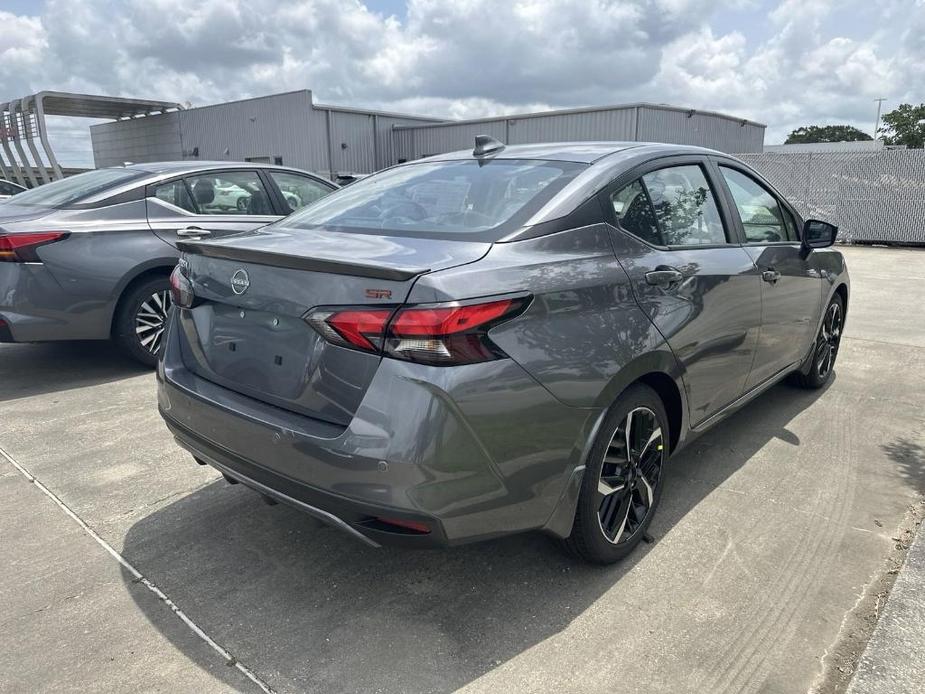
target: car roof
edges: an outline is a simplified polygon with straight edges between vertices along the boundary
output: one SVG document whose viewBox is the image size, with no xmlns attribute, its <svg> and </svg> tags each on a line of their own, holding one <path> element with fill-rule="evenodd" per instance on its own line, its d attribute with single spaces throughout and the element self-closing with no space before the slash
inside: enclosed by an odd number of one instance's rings
<svg viewBox="0 0 925 694">
<path fill-rule="evenodd" d="M 638 150 L 642 148 L 648 153 L 655 155 L 686 154 L 705 154 L 718 155 L 723 153 L 714 150 L 694 146 L 663 143 L 628 141 L 590 141 L 586 142 L 567 142 L 515 145 L 506 146 L 497 154 L 480 157 L 495 159 L 526 159 L 574 162 L 592 164 L 607 156 L 632 149 Z M 430 161 L 476 159 L 472 149 L 431 156 L 414 162 Z"/>
<path fill-rule="evenodd" d="M 182 173 L 186 171 L 195 171 L 221 169 L 254 168 L 275 169 L 297 171 L 304 171 L 297 168 L 256 162 L 228 161 L 189 160 L 171 161 L 136 163 L 127 163 L 124 168 L 155 174 L 167 174 Z M 307 171 L 303 173 L 312 173 Z"/>
</svg>

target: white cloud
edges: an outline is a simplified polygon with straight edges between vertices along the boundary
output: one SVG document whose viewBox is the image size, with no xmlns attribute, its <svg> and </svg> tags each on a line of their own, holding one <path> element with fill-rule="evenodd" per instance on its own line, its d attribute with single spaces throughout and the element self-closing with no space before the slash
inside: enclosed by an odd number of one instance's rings
<svg viewBox="0 0 925 694">
<path fill-rule="evenodd" d="M 925 1 L 889 0 L 877 6 L 857 0 L 789 0 L 763 5 L 757 0 L 583 0 L 579 3 L 555 0 L 409 0 L 403 19 L 374 12 L 358 0 L 198 0 L 86 0 L 80 3 L 49 0 L 39 18 L 0 12 L 0 97 L 13 98 L 45 88 L 206 103 L 302 88 L 313 88 L 318 101 L 469 118 L 543 108 L 649 100 L 729 112 L 769 124 L 767 142 L 779 141 L 792 128 L 810 123 L 849 122 L 870 129 L 873 97 L 889 96 L 888 108 L 902 100 L 925 101 Z M 725 17 L 739 17 L 741 26 L 730 26 Z"/>
</svg>

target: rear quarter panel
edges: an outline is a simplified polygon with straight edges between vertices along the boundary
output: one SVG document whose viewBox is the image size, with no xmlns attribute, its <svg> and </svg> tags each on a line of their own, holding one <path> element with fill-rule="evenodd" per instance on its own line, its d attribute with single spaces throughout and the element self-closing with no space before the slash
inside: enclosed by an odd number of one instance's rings
<svg viewBox="0 0 925 694">
<path fill-rule="evenodd" d="M 153 234 L 148 226 L 143 199 L 98 209 L 78 210 L 65 210 L 37 220 L 7 226 L 12 231 L 28 231 L 61 230 L 71 232 L 67 239 L 41 248 L 39 254 L 44 265 L 41 281 L 23 282 L 17 285 L 15 303 L 26 312 L 39 315 L 45 320 L 36 326 L 37 333 L 28 337 L 33 340 L 76 339 L 101 339 L 109 337 L 113 313 L 121 293 L 132 280 L 143 272 L 155 268 L 168 268 L 176 263 L 177 252 Z"/>
<path fill-rule="evenodd" d="M 422 277 L 410 292 L 409 303 L 433 302 L 528 291 L 534 298 L 525 314 L 490 331 L 491 339 L 561 401 L 572 407 L 607 408 L 626 385 L 638 359 L 667 370 L 669 374 L 677 371 L 676 362 L 665 342 L 635 301 L 627 275 L 615 257 L 606 225 L 597 224 L 524 241 L 494 245 L 488 255 L 479 262 Z"/>
</svg>

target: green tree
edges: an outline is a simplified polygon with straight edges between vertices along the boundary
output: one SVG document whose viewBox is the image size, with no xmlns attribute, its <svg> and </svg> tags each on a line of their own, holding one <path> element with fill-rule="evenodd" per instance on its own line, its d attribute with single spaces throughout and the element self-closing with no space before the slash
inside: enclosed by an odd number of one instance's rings
<svg viewBox="0 0 925 694">
<path fill-rule="evenodd" d="M 819 126 L 811 125 L 798 128 L 792 131 L 784 143 L 787 144 L 824 143 L 850 141 L 870 141 L 873 137 L 853 126 L 847 125 L 837 125 Z"/>
<path fill-rule="evenodd" d="M 909 104 L 902 104 L 896 109 L 885 114 L 882 118 L 883 123 L 878 132 L 883 135 L 883 142 L 888 145 L 905 145 L 909 148 L 925 148 L 925 102 L 917 106 Z"/>
</svg>

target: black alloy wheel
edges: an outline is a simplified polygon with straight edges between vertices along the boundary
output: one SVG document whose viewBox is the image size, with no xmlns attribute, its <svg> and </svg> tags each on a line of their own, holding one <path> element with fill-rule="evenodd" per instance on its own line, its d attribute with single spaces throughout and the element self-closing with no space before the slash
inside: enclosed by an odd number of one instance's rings
<svg viewBox="0 0 925 694">
<path fill-rule="evenodd" d="M 810 362 L 795 374 L 795 382 L 800 386 L 813 389 L 822 387 L 830 380 L 838 353 L 844 325 L 845 310 L 842 297 L 836 293 L 828 305 L 810 356 Z"/>
<path fill-rule="evenodd" d="M 572 530 L 564 545 L 583 560 L 604 564 L 612 563 L 626 556 L 645 536 L 659 501 L 669 452 L 669 428 L 664 406 L 658 394 L 646 385 L 638 383 L 629 387 L 616 401 L 606 416 L 588 457 Z"/>
</svg>

